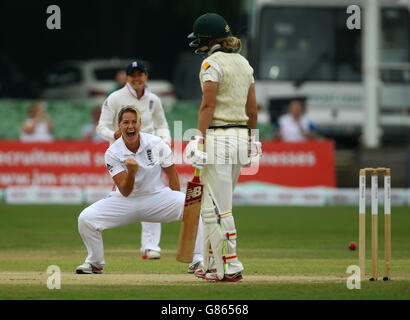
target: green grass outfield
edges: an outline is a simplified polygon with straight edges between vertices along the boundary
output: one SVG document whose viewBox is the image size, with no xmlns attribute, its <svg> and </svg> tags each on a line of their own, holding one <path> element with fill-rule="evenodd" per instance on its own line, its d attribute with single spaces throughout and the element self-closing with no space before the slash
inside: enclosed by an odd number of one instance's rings
<svg viewBox="0 0 410 320">
<path fill-rule="evenodd" d="M 258 207 L 242 206 L 233 208 L 238 232 L 238 255 L 244 266 L 244 281 L 240 283 L 207 283 L 186 273 L 188 266 L 175 260 L 180 222 L 162 225 L 161 246 L 163 250 L 161 260 L 151 261 L 142 260 L 139 250 L 141 225 L 139 223 L 103 232 L 106 264 L 104 275 L 75 275 L 74 268 L 85 260 L 86 250 L 78 233 L 77 216 L 85 206 L 47 205 L 10 205 L 0 204 L 0 299 L 142 299 L 146 300 L 223 299 L 231 300 L 254 299 L 410 299 L 410 207 L 392 207 L 392 281 L 362 281 L 360 290 L 349 290 L 346 285 L 348 265 L 358 265 L 358 251 L 350 251 L 347 246 L 350 241 L 358 241 L 358 216 L 356 207 Z M 46 271 L 49 265 L 58 265 L 62 272 L 61 290 L 49 290 L 46 285 L 48 275 Z M 384 251 L 383 214 L 379 214 L 379 275 L 384 275 Z M 370 273 L 370 215 L 367 215 L 367 272 Z"/>
</svg>

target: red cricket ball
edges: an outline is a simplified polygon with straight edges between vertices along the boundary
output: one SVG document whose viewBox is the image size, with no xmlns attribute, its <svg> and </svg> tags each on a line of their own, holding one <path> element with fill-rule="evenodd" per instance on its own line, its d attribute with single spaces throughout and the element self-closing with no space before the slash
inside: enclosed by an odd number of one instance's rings
<svg viewBox="0 0 410 320">
<path fill-rule="evenodd" d="M 356 250 L 356 246 L 357 247 L 355 242 L 350 242 L 348 246 L 349 249 L 353 251 Z"/>
</svg>

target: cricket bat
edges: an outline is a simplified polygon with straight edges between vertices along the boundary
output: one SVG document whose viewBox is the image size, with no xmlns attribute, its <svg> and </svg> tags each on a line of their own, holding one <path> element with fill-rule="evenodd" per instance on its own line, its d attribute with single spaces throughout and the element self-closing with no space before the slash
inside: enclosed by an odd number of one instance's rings
<svg viewBox="0 0 410 320">
<path fill-rule="evenodd" d="M 181 262 L 188 263 L 192 262 L 198 227 L 201 205 L 203 190 L 204 186 L 200 181 L 200 169 L 195 169 L 193 180 L 188 182 L 186 192 L 184 207 L 183 217 L 180 230 L 178 248 L 176 260 Z M 200 144 L 198 149 L 203 150 L 203 144 Z"/>
</svg>

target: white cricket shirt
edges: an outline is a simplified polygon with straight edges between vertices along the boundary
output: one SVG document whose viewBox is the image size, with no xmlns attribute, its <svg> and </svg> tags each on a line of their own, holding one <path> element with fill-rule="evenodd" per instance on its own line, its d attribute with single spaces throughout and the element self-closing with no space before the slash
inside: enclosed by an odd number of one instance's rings
<svg viewBox="0 0 410 320">
<path fill-rule="evenodd" d="M 130 196 L 134 195 L 151 193 L 159 191 L 167 187 L 162 178 L 162 169 L 170 166 L 174 164 L 173 154 L 169 146 L 159 137 L 150 134 L 139 132 L 140 145 L 136 153 L 131 152 L 126 146 L 122 137 L 116 140 L 107 150 L 105 154 L 105 162 L 108 170 L 112 177 L 123 171 L 127 172 L 127 168 L 125 162 L 128 158 L 132 158 L 139 164 L 139 168 L 136 174 L 135 179 L 134 188 Z M 116 187 L 112 194 L 121 195 L 120 191 Z"/>
<path fill-rule="evenodd" d="M 20 135 L 20 140 L 24 142 L 48 142 L 53 141 L 53 135 L 49 132 L 47 122 L 45 121 L 40 121 L 34 129 L 32 133 L 30 134 L 25 133 L 22 129 Z M 31 123 L 34 121 L 31 119 L 26 120 L 27 123 Z"/>
</svg>

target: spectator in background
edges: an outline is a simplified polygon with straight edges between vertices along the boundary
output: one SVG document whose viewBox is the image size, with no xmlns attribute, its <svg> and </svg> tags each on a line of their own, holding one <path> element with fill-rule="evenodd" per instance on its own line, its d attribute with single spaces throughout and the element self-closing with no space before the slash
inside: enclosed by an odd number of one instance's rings
<svg viewBox="0 0 410 320">
<path fill-rule="evenodd" d="M 29 119 L 25 120 L 22 125 L 21 130 L 20 136 L 20 140 L 24 142 L 48 142 L 53 140 L 53 135 L 52 135 L 54 128 L 50 117 L 45 110 L 45 106 L 43 102 L 36 102 L 28 109 Z"/>
<path fill-rule="evenodd" d="M 116 82 L 115 86 L 111 89 L 110 89 L 106 95 L 106 97 L 107 97 L 112 93 L 122 88 L 127 82 L 127 75 L 125 71 L 123 70 L 121 70 L 116 73 Z"/>
<path fill-rule="evenodd" d="M 274 139 L 285 142 L 298 142 L 316 139 L 318 130 L 315 124 L 304 114 L 305 110 L 305 106 L 304 99 L 295 98 L 291 100 L 289 104 L 289 108 L 287 113 L 279 117 L 276 126 L 276 130 L 274 135 Z"/>
<path fill-rule="evenodd" d="M 86 140 L 96 142 L 105 142 L 105 140 L 98 135 L 96 131 L 96 127 L 97 127 L 101 112 L 101 107 L 98 105 L 92 109 L 92 114 L 93 122 L 88 124 L 84 125 L 82 129 L 82 136 L 84 140 Z"/>
</svg>

